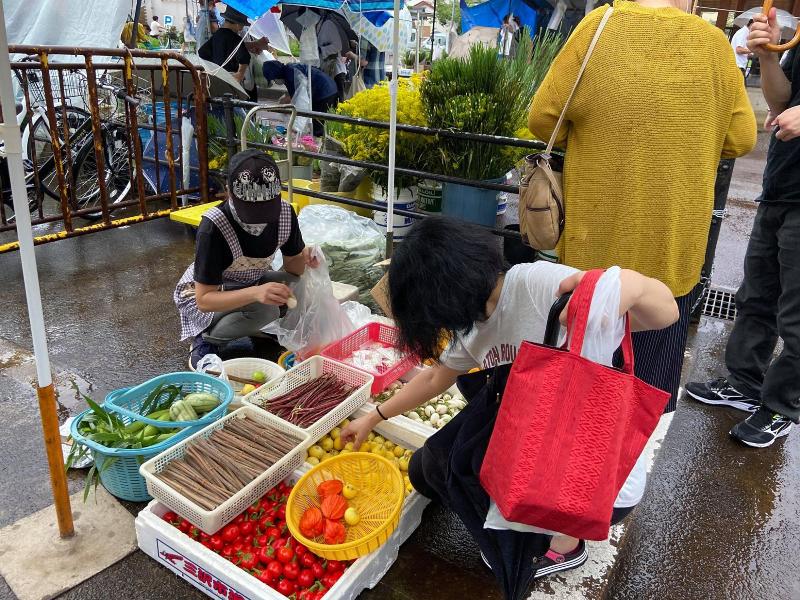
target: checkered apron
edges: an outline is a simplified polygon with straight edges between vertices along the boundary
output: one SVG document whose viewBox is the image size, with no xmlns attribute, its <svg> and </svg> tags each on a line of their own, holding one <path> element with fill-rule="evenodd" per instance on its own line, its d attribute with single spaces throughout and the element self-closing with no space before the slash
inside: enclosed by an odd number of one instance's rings
<svg viewBox="0 0 800 600">
<path fill-rule="evenodd" d="M 203 217 L 210 220 L 220 230 L 229 246 L 234 261 L 223 273 L 223 279 L 247 286 L 254 285 L 271 270 L 273 255 L 265 258 L 253 258 L 244 256 L 239 240 L 230 222 L 220 209 L 214 207 L 205 213 Z M 196 336 L 208 328 L 213 321 L 214 313 L 201 311 L 197 306 L 195 292 L 194 263 L 192 263 L 183 274 L 176 287 L 174 294 L 174 301 L 178 309 L 181 323 L 181 341 Z M 292 209 L 289 204 L 282 202 L 278 230 L 278 248 L 287 242 L 291 232 Z"/>
</svg>

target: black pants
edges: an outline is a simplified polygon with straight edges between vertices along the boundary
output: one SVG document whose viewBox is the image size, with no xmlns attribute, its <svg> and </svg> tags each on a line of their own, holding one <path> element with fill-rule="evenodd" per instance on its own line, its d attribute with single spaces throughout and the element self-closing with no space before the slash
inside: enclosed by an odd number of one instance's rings
<svg viewBox="0 0 800 600">
<path fill-rule="evenodd" d="M 738 391 L 761 401 L 765 407 L 800 423 L 800 204 L 762 202 L 758 208 L 745 258 L 743 282 L 736 295 L 737 318 L 726 347 L 726 365 L 729 372 L 729 381 Z M 779 357 L 772 361 L 778 337 L 784 341 L 784 347 Z"/>
<path fill-rule="evenodd" d="M 339 102 L 344 102 L 346 99 L 346 88 L 347 74 L 343 73 L 338 73 L 334 78 L 337 87 L 338 97 Z"/>
<path fill-rule="evenodd" d="M 409 464 L 408 471 L 409 479 L 417 492 L 430 499 L 436 501 L 440 501 L 439 496 L 428 481 L 429 477 L 442 477 L 440 471 L 434 463 L 426 465 L 426 460 L 430 460 L 430 455 L 422 451 L 418 451 L 413 454 Z M 636 507 L 613 508 L 611 519 L 611 525 L 615 525 L 625 519 Z"/>
<path fill-rule="evenodd" d="M 312 98 L 313 105 L 312 106 L 312 110 L 316 112 L 329 112 L 330 109 L 338 105 L 338 93 L 328 97 L 320 99 Z M 322 121 L 314 119 L 313 122 L 313 135 L 316 137 L 322 137 L 324 134 L 324 124 Z"/>
</svg>

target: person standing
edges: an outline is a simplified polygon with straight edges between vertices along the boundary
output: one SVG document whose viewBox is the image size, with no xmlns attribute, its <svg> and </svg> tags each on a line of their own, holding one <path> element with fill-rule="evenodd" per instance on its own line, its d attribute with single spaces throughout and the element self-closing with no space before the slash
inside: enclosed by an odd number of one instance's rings
<svg viewBox="0 0 800 600">
<path fill-rule="evenodd" d="M 363 81 L 368 90 L 378 83 L 386 79 L 385 58 L 385 52 L 380 52 L 377 47 L 372 44 L 363 37 L 360 44 L 360 63 L 362 71 Z"/>
<path fill-rule="evenodd" d="M 585 270 L 618 265 L 664 282 L 671 289 L 680 309 L 680 320 L 669 328 L 633 334 L 637 377 L 673 395 L 666 410 L 675 410 L 691 312 L 704 261 L 712 215 L 717 168 L 721 158 L 734 158 L 750 152 L 756 143 L 756 120 L 726 35 L 696 15 L 688 14 L 684 0 L 679 7 L 668 0 L 616 1 L 568 109 L 555 145 L 566 150 L 563 177 L 565 204 L 565 227 L 558 250 L 560 262 Z M 581 21 L 556 58 L 534 98 L 529 115 L 529 129 L 540 140 L 549 140 L 575 82 L 581 63 L 608 7 L 597 8 Z"/>
<path fill-rule="evenodd" d="M 200 49 L 218 29 L 219 25 L 218 21 L 219 17 L 218 12 L 214 5 L 214 0 L 199 0 L 199 10 L 196 37 L 196 47 Z"/>
<path fill-rule="evenodd" d="M 223 15 L 225 22 L 198 50 L 198 55 L 203 59 L 215 63 L 231 73 L 236 80 L 244 86 L 245 77 L 249 68 L 251 60 L 251 52 L 257 52 L 268 49 L 269 45 L 268 40 L 264 38 L 248 42 L 242 40 L 242 30 L 250 23 L 246 15 L 231 7 L 227 7 Z M 257 101 L 258 94 L 257 87 L 253 84 L 252 89 L 247 90 L 250 101 Z"/>
<path fill-rule="evenodd" d="M 749 28 L 753 21 L 751 20 L 747 25 L 739 29 L 731 38 L 731 45 L 735 54 L 737 66 L 745 78 L 747 77 L 747 69 L 751 53 L 747 46 L 747 42 L 749 34 Z"/>
<path fill-rule="evenodd" d="M 744 279 L 736 295 L 737 317 L 726 347 L 725 361 L 729 376 L 708 383 L 691 382 L 685 387 L 690 396 L 706 404 L 729 406 L 753 413 L 730 430 L 730 435 L 741 443 L 753 447 L 765 447 L 789 433 L 793 423 L 800 423 L 800 52 L 796 46 L 780 66 L 780 55 L 764 49 L 765 43 L 777 43 L 781 36 L 773 8 L 768 17 L 757 15 L 750 29 L 748 47 L 760 58 L 762 90 L 770 109 L 764 126 L 773 130 L 763 180 L 763 188 L 744 262 Z M 773 360 L 778 337 L 783 340 L 783 348 L 779 356 Z"/>
</svg>

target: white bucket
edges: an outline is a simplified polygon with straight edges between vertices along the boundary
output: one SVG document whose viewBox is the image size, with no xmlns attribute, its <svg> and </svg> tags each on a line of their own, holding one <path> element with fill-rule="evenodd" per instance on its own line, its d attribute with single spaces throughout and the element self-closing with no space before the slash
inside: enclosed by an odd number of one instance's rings
<svg viewBox="0 0 800 600">
<path fill-rule="evenodd" d="M 394 204 L 395 209 L 410 211 L 416 211 L 416 202 L 415 198 L 416 192 L 416 188 L 405 188 L 397 190 L 396 196 Z M 403 239 L 414 222 L 413 218 L 397 215 L 395 215 L 393 221 L 393 239 L 399 241 Z M 374 211 L 374 221 L 385 233 L 387 222 L 387 213 L 382 211 Z M 376 195 L 374 199 L 375 204 L 383 205 L 387 205 L 386 190 L 381 188 L 375 187 Z"/>
</svg>

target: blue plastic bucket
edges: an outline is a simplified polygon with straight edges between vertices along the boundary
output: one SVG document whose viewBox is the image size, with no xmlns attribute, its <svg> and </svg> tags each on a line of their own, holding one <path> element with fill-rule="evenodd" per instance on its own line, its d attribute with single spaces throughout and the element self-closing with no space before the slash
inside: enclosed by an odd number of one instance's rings
<svg viewBox="0 0 800 600">
<path fill-rule="evenodd" d="M 498 209 L 497 191 L 476 188 L 459 184 L 445 183 L 443 193 L 442 214 L 490 227 L 495 225 Z M 505 177 L 489 180 L 484 183 L 494 183 L 499 184 L 505 182 Z"/>
</svg>

